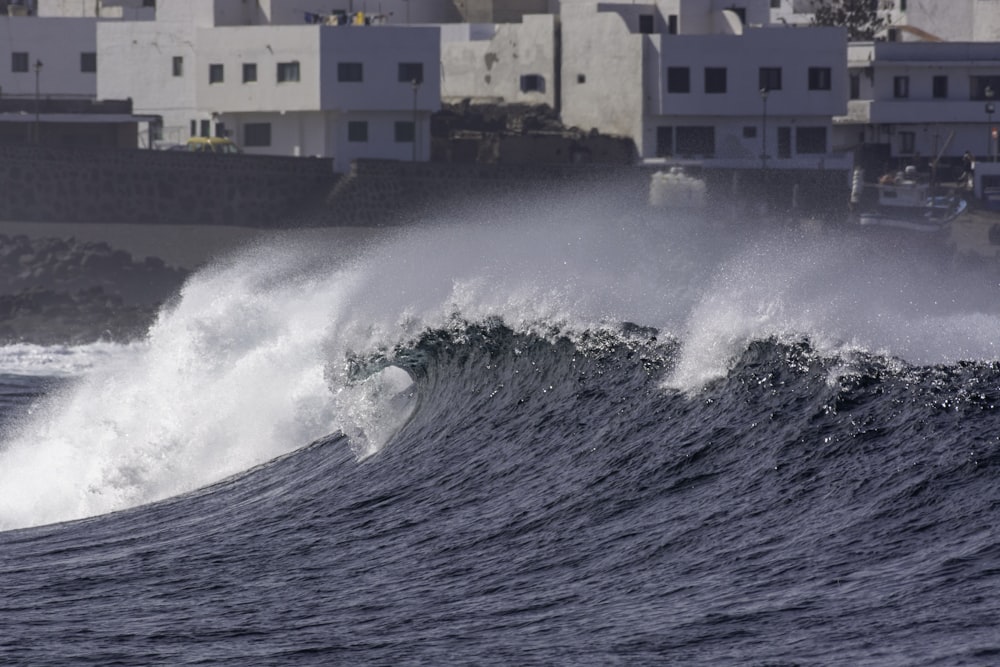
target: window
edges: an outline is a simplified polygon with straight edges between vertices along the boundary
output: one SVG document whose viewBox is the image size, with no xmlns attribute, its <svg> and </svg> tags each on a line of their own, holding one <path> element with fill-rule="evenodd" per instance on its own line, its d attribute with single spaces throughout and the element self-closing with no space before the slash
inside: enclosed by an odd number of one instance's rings
<svg viewBox="0 0 1000 667">
<path fill-rule="evenodd" d="M 775 9 L 780 9 L 781 5 L 781 0 L 770 0 L 770 8 Z"/>
<path fill-rule="evenodd" d="M 690 93 L 690 72 L 688 67 L 667 67 L 667 91 L 670 93 Z"/>
<path fill-rule="evenodd" d="M 709 67 L 705 69 L 705 93 L 725 93 L 727 89 L 727 72 L 726 68 L 717 68 Z"/>
<path fill-rule="evenodd" d="M 657 126 L 657 137 L 656 154 L 658 157 L 671 156 L 673 153 L 673 126 Z"/>
<path fill-rule="evenodd" d="M 791 158 L 791 128 L 787 126 L 779 126 L 777 129 L 777 152 L 778 158 Z"/>
<path fill-rule="evenodd" d="M 759 89 L 770 91 L 782 90 L 782 72 L 780 67 L 761 67 L 759 70 Z"/>
<path fill-rule="evenodd" d="M 224 66 L 221 64 L 209 64 L 209 84 L 222 83 L 224 80 Z"/>
<path fill-rule="evenodd" d="M 197 136 L 197 121 L 195 120 L 191 120 L 190 123 L 190 132 L 189 130 L 190 137 L 194 137 Z"/>
<path fill-rule="evenodd" d="M 398 81 L 409 83 L 416 81 L 418 84 L 423 83 L 423 63 L 398 63 Z"/>
<path fill-rule="evenodd" d="M 362 63 L 356 62 L 340 62 L 338 65 L 338 82 L 363 82 L 363 70 Z"/>
<path fill-rule="evenodd" d="M 178 77 L 183 75 L 183 56 L 174 56 L 172 60 L 172 72 L 173 76 Z"/>
<path fill-rule="evenodd" d="M 799 154 L 822 154 L 826 153 L 826 140 L 827 132 L 825 127 L 798 127 L 796 131 L 796 152 Z"/>
<path fill-rule="evenodd" d="M 586 75 L 581 73 L 577 75 L 577 82 L 578 84 L 582 84 L 586 82 Z"/>
<path fill-rule="evenodd" d="M 751 139 L 756 138 L 757 134 L 757 126 L 744 126 L 742 132 L 743 138 Z"/>
<path fill-rule="evenodd" d="M 544 92 L 544 80 L 541 75 L 533 74 L 528 75 L 522 75 L 520 81 L 520 88 L 522 92 Z"/>
<path fill-rule="evenodd" d="M 244 125 L 244 136 L 243 145 L 249 147 L 266 147 L 271 145 L 271 123 L 248 123 Z"/>
<path fill-rule="evenodd" d="M 651 14 L 641 14 L 639 17 L 639 32 L 645 34 L 650 34 L 654 32 L 654 16 Z"/>
<path fill-rule="evenodd" d="M 905 98 L 909 97 L 909 76 L 895 76 L 893 82 L 894 98 Z"/>
<path fill-rule="evenodd" d="M 944 75 L 933 76 L 932 85 L 932 94 L 934 98 L 943 99 L 948 97 L 948 77 Z"/>
<path fill-rule="evenodd" d="M 277 82 L 296 82 L 300 81 L 300 66 L 298 61 L 291 61 L 293 62 L 277 63 Z"/>
<path fill-rule="evenodd" d="M 710 126 L 705 127 L 689 126 L 678 126 L 676 130 L 676 153 L 682 156 L 701 156 L 710 157 L 715 154 L 714 128 Z"/>
<path fill-rule="evenodd" d="M 668 34 L 675 35 L 678 33 L 678 16 L 673 14 L 668 16 Z"/>
<path fill-rule="evenodd" d="M 12 59 L 11 72 L 29 72 L 29 54 L 26 52 L 12 52 Z"/>
<path fill-rule="evenodd" d="M 211 122 L 208 120 L 200 120 L 200 137 L 207 137 L 211 136 Z"/>
<path fill-rule="evenodd" d="M 394 134 L 396 143 L 411 143 L 415 141 L 415 124 L 411 121 L 396 121 Z"/>
<path fill-rule="evenodd" d="M 970 79 L 970 99 L 975 100 L 984 101 L 988 99 L 992 101 L 1000 96 L 1000 76 L 972 76 Z M 993 94 L 990 98 L 986 94 L 987 89 L 991 89 Z"/>
<path fill-rule="evenodd" d="M 900 143 L 900 154 L 913 154 L 915 151 L 915 141 L 916 133 L 911 131 L 899 131 Z"/>
<path fill-rule="evenodd" d="M 348 142 L 368 142 L 368 125 L 367 121 L 348 121 Z"/>
<path fill-rule="evenodd" d="M 256 82 L 257 80 L 257 67 L 256 63 L 244 63 L 242 66 L 242 79 L 243 83 Z"/>
<path fill-rule="evenodd" d="M 849 93 L 849 98 L 853 100 L 860 99 L 861 95 L 861 75 L 857 72 L 852 72 L 849 77 L 850 88 Z"/>
<path fill-rule="evenodd" d="M 218 138 L 224 138 L 228 136 L 228 131 L 224 123 L 220 122 L 215 125 L 215 136 Z"/>
<path fill-rule="evenodd" d="M 808 70 L 808 90 L 831 90 L 831 69 L 827 67 L 810 67 Z"/>
<path fill-rule="evenodd" d="M 82 52 L 80 58 L 80 72 L 93 73 L 97 71 L 97 60 L 96 53 L 92 52 Z"/>
<path fill-rule="evenodd" d="M 155 10 L 156 4 L 156 0 L 142 0 L 142 7 L 147 8 L 154 8 Z"/>
</svg>

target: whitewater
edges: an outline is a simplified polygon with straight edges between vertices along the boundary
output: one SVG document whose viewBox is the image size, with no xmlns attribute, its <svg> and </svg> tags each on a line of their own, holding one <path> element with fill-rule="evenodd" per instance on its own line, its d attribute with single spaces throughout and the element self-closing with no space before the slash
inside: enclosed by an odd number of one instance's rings
<svg viewBox="0 0 1000 667">
<path fill-rule="evenodd" d="M 0 347 L 0 572 L 6 581 L 0 660 L 28 664 L 331 664 L 987 664 L 1000 659 L 1000 643 L 992 626 L 1000 584 L 1000 542 L 995 533 L 1000 455 L 1000 273 L 957 263 L 937 249 L 896 238 L 782 220 L 752 223 L 639 214 L 611 198 L 596 196 L 454 213 L 347 250 L 286 234 L 243 248 L 196 273 L 164 308 L 145 339 L 128 345 Z"/>
</svg>

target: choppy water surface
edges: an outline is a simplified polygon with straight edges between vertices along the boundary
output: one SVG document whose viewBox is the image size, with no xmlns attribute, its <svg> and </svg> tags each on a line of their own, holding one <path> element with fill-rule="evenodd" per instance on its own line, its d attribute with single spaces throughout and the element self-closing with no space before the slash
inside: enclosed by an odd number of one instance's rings
<svg viewBox="0 0 1000 667">
<path fill-rule="evenodd" d="M 142 343 L 126 348 L 5 350 L 0 357 L 0 578 L 0 662 L 20 664 L 619 664 L 978 665 L 999 662 L 1000 541 L 994 527 L 1000 503 L 1000 317 L 996 275 L 961 270 L 845 233 L 733 232 L 674 221 L 644 222 L 582 206 L 558 216 L 499 217 L 471 227 L 445 225 L 412 231 L 347 260 L 290 244 L 259 248 L 196 275 Z"/>
</svg>

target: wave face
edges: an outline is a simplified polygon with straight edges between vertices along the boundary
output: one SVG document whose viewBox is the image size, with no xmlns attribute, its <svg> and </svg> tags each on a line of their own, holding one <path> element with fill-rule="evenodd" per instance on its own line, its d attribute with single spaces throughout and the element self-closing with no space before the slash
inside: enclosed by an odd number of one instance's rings
<svg viewBox="0 0 1000 667">
<path fill-rule="evenodd" d="M 1000 365 L 996 348 L 996 276 L 947 268 L 913 247 L 909 254 L 844 234 L 770 229 L 759 235 L 626 218 L 609 210 L 567 208 L 561 218 L 420 229 L 349 256 L 288 242 L 263 245 L 194 277 L 142 344 L 118 351 L 79 378 L 35 398 L 30 376 L 0 383 L 8 408 L 0 461 L 0 525 L 0 565 L 3 662 L 285 663 L 466 664 L 979 664 L 1000 656 L 995 630 L 1000 542 L 992 528 L 1000 500 Z"/>
</svg>

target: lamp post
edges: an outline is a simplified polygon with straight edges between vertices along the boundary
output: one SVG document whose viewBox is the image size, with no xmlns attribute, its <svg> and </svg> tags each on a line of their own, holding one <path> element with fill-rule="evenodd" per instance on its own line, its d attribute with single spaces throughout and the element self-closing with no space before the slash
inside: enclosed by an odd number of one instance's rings
<svg viewBox="0 0 1000 667">
<path fill-rule="evenodd" d="M 996 152 L 994 149 L 994 143 L 992 133 L 992 116 L 995 110 L 995 106 L 992 100 L 995 95 L 994 89 L 988 84 L 984 91 L 984 95 L 987 100 L 985 109 L 988 119 L 988 134 L 987 155 L 992 157 L 992 161 L 996 162 Z"/>
<path fill-rule="evenodd" d="M 413 134 L 412 159 L 415 163 L 417 160 L 417 139 L 418 135 L 417 122 L 417 99 L 420 82 L 415 78 L 411 81 L 413 93 Z"/>
<path fill-rule="evenodd" d="M 761 142 L 762 148 L 761 154 L 762 170 L 766 172 L 767 166 L 767 143 L 766 139 L 767 135 L 767 102 L 769 90 L 765 87 L 760 89 L 760 94 L 762 101 L 762 138 Z"/>
<path fill-rule="evenodd" d="M 35 106 L 34 143 L 40 143 L 40 72 L 44 64 L 37 58 L 33 67 L 35 74 Z"/>
</svg>

